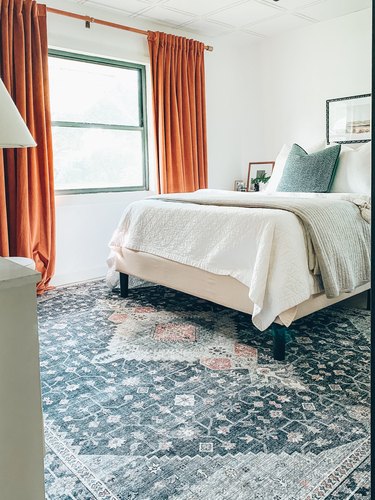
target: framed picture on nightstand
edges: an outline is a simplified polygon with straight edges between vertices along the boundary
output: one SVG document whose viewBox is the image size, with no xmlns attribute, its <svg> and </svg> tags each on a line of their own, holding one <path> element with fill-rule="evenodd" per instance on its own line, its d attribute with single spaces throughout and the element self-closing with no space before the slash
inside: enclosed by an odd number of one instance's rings
<svg viewBox="0 0 375 500">
<path fill-rule="evenodd" d="M 271 176 L 275 162 L 273 161 L 267 161 L 263 162 L 249 162 L 248 172 L 247 183 L 246 187 L 247 191 L 256 191 L 263 190 L 267 182 Z"/>
<path fill-rule="evenodd" d="M 242 180 L 235 180 L 234 183 L 234 190 L 237 191 L 246 191 L 246 185 L 244 181 Z"/>
</svg>

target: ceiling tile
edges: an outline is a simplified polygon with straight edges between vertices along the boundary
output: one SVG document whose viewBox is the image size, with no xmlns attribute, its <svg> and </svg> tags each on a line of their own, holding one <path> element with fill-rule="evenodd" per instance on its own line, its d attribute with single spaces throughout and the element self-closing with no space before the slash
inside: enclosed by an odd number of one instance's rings
<svg viewBox="0 0 375 500">
<path fill-rule="evenodd" d="M 196 15 L 204 15 L 210 12 L 226 7 L 230 5 L 239 3 L 239 0 L 168 0 L 165 5 L 172 8 L 177 9 Z"/>
<path fill-rule="evenodd" d="M 220 36 L 220 40 L 226 42 L 230 43 L 232 47 L 236 46 L 243 46 L 247 47 L 249 44 L 258 42 L 265 39 L 265 37 L 251 32 L 247 30 L 237 30 L 225 33 Z"/>
<path fill-rule="evenodd" d="M 202 20 L 197 20 L 183 26 L 184 31 L 189 31 L 203 35 L 210 36 L 217 36 L 229 31 L 233 28 L 227 25 L 223 25 Z"/>
<path fill-rule="evenodd" d="M 121 0 L 89 0 L 83 5 L 92 5 L 97 7 L 113 9 L 127 13 L 134 14 L 151 7 L 150 5 L 142 1 L 136 0 L 126 0 L 125 2 Z"/>
<path fill-rule="evenodd" d="M 234 33 L 243 36 L 243 40 L 247 40 L 247 41 L 251 40 L 255 41 L 256 40 L 264 39 L 266 37 L 265 36 L 254 32 L 248 29 L 242 29 L 237 31 Z"/>
<path fill-rule="evenodd" d="M 308 6 L 297 11 L 300 13 L 315 19 L 319 21 L 323 21 L 351 13 L 371 7 L 371 0 L 326 0 L 315 5 Z"/>
<path fill-rule="evenodd" d="M 280 0 L 278 4 L 278 6 L 282 7 L 288 10 L 300 9 L 301 7 L 305 7 L 305 6 L 322 2 L 324 0 Z M 264 2 L 263 3 L 267 4 L 274 5 L 274 1 L 272 0 L 261 0 Z"/>
<path fill-rule="evenodd" d="M 251 31 L 266 36 L 272 36 L 277 35 L 284 32 L 305 26 L 312 24 L 307 20 L 300 17 L 290 14 L 286 14 L 276 18 L 270 19 L 256 24 L 251 26 Z"/>
<path fill-rule="evenodd" d="M 237 26 L 249 25 L 251 23 L 255 23 L 261 20 L 275 16 L 280 15 L 280 13 L 285 11 L 272 6 L 250 0 L 248 2 L 229 8 L 208 16 L 210 20 L 218 21 Z"/>
<path fill-rule="evenodd" d="M 190 32 L 209 37 L 236 35 L 252 37 L 256 38 L 267 37 L 315 22 L 327 20 L 371 7 L 371 0 L 280 0 L 276 3 L 272 0 L 66 0 L 80 10 L 93 6 L 109 11 L 114 10 L 128 15 L 151 19 L 158 23 L 174 27 L 181 27 Z M 237 30 L 233 27 L 240 28 L 241 33 Z"/>
<path fill-rule="evenodd" d="M 140 15 L 151 20 L 155 20 L 159 22 L 163 22 L 177 26 L 192 20 L 192 15 L 190 14 L 165 8 L 161 6 L 157 6 L 150 9 L 152 10 L 148 10 L 143 14 Z"/>
</svg>

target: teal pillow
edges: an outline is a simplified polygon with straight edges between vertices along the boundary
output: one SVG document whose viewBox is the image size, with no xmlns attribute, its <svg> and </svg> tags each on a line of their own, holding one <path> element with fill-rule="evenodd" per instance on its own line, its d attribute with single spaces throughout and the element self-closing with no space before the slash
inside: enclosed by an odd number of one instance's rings
<svg viewBox="0 0 375 500">
<path fill-rule="evenodd" d="M 309 154 L 297 144 L 294 143 L 289 154 L 278 186 L 276 191 L 291 192 L 329 192 L 334 179 L 341 147 L 341 144 L 336 145 L 315 153 Z"/>
</svg>

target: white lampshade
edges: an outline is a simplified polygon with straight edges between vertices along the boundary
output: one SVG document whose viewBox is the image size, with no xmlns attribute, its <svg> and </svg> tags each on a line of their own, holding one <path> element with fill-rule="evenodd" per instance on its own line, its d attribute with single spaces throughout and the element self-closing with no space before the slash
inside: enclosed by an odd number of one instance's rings
<svg viewBox="0 0 375 500">
<path fill-rule="evenodd" d="M 18 110 L 1 79 L 0 80 L 0 148 L 14 148 L 36 146 L 35 142 L 25 123 Z"/>
</svg>

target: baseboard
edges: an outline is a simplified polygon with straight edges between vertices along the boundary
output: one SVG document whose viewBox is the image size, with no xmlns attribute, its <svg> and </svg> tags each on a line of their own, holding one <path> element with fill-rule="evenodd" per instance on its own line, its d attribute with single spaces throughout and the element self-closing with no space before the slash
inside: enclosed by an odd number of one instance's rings
<svg viewBox="0 0 375 500">
<path fill-rule="evenodd" d="M 66 285 L 100 278 L 104 278 L 107 272 L 107 266 L 102 267 L 87 269 L 82 269 L 72 272 L 64 274 L 56 274 L 51 281 L 52 286 Z"/>
</svg>

